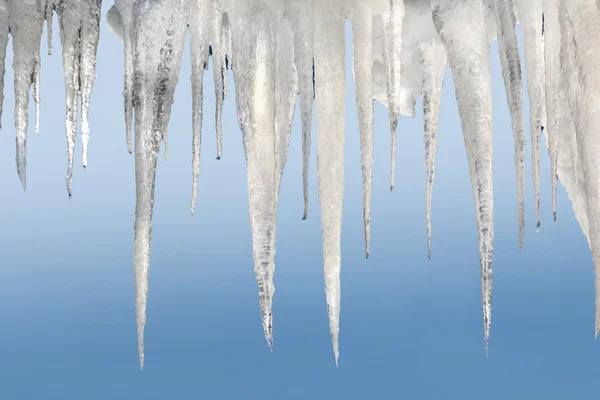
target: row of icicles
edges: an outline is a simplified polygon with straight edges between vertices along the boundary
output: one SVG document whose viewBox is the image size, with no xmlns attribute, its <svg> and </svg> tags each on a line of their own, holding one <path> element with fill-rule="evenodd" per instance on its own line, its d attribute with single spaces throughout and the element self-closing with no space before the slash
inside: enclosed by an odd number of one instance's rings
<svg viewBox="0 0 600 400">
<path fill-rule="evenodd" d="M 413 116 L 417 97 L 422 93 L 426 171 L 426 217 L 429 258 L 431 230 L 430 214 L 442 86 L 447 65 L 452 69 L 473 188 L 479 241 L 485 345 L 486 351 L 490 332 L 494 230 L 492 172 L 493 159 L 491 82 L 489 52 L 489 40 L 497 39 L 514 135 L 520 248 L 524 238 L 525 139 L 521 63 L 515 28 L 517 20 L 523 29 L 528 93 L 531 107 L 530 122 L 536 219 L 539 228 L 540 168 L 541 133 L 546 135 L 551 164 L 552 208 L 556 220 L 556 187 L 559 178 L 566 188 L 578 220 L 592 248 L 596 277 L 600 271 L 600 144 L 595 110 L 600 104 L 599 52 L 600 14 L 595 0 L 117 0 L 107 14 L 108 27 L 124 45 L 124 105 L 128 151 L 135 152 L 136 196 L 134 263 L 138 341 L 141 368 L 144 362 L 144 339 L 155 175 L 161 140 L 168 156 L 167 130 L 186 37 L 189 33 L 192 69 L 193 136 L 192 145 L 192 215 L 198 189 L 203 111 L 203 76 L 212 55 L 216 105 L 217 158 L 222 157 L 222 111 L 227 92 L 228 68 L 234 71 L 238 120 L 242 129 L 246 159 L 254 260 L 264 332 L 270 348 L 273 342 L 272 305 L 277 203 L 298 95 L 302 127 L 304 219 L 308 216 L 308 170 L 310 154 L 313 106 L 316 102 L 317 172 L 321 217 L 326 299 L 334 352 L 337 366 L 340 303 L 341 233 L 344 171 L 345 55 L 345 22 L 349 18 L 353 32 L 353 67 L 360 134 L 365 252 L 369 257 L 373 145 L 373 99 L 388 107 L 392 140 L 390 189 L 394 186 L 396 132 L 399 116 Z M 68 149 L 67 189 L 70 197 L 74 149 L 80 108 L 84 168 L 90 131 L 88 118 L 100 28 L 101 0 L 0 0 L 0 81 L 3 89 L 6 51 L 9 33 L 13 40 L 15 83 L 15 117 L 18 175 L 25 189 L 26 151 L 29 93 L 32 88 L 39 131 L 40 43 L 44 24 L 47 20 L 48 50 L 51 54 L 53 12 L 58 14 L 66 90 L 66 130 Z M 600 325 L 600 313 L 596 309 L 596 336 Z M 597 305 L 600 284 L 596 281 Z"/>
</svg>

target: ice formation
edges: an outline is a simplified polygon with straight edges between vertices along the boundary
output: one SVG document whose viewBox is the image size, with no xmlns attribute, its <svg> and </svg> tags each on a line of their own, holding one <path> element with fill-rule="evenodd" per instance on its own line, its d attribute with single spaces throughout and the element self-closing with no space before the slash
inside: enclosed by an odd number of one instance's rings
<svg viewBox="0 0 600 400">
<path fill-rule="evenodd" d="M 190 40 L 192 71 L 192 214 L 198 189 L 203 111 L 203 77 L 212 56 L 216 104 L 217 159 L 221 157 L 221 121 L 229 68 L 234 72 L 238 121 L 242 130 L 246 161 L 254 264 L 265 336 L 270 347 L 273 343 L 273 284 L 278 196 L 298 97 L 302 128 L 304 219 L 308 214 L 308 181 L 313 105 L 316 109 L 317 170 L 321 220 L 326 300 L 336 365 L 339 355 L 340 279 L 345 127 L 345 23 L 349 19 L 353 30 L 353 65 L 360 136 L 365 253 L 369 257 L 373 151 L 374 99 L 388 108 L 392 140 L 390 188 L 394 185 L 396 134 L 400 116 L 414 117 L 417 97 L 422 93 L 426 179 L 426 221 L 429 258 L 431 254 L 431 203 L 442 84 L 447 66 L 453 74 L 474 196 L 479 242 L 485 347 L 487 351 L 491 323 L 492 285 L 492 256 L 494 242 L 492 108 L 489 41 L 497 39 L 514 137 L 520 247 L 524 236 L 525 138 L 521 63 L 515 28 L 522 25 L 530 115 L 535 212 L 539 228 L 540 144 L 544 133 L 551 163 L 552 209 L 556 220 L 556 187 L 558 180 L 564 185 L 592 252 L 596 282 L 596 336 L 600 329 L 600 141 L 596 138 L 600 125 L 595 115 L 600 104 L 600 42 L 600 11 L 596 0 L 116 0 L 105 16 L 110 30 L 124 45 L 124 105 L 126 140 L 130 154 L 135 148 L 136 197 L 134 268 L 139 355 L 142 368 L 155 179 L 160 144 L 164 140 L 167 157 L 167 130 L 186 37 Z M 46 20 L 49 52 L 53 13 L 58 15 L 66 92 L 67 188 L 70 197 L 74 149 L 80 115 L 84 168 L 87 164 L 87 148 L 90 132 L 88 114 L 95 75 L 95 61 L 100 28 L 101 0 L 0 0 L 0 97 L 3 93 L 6 51 L 9 35 L 13 41 L 17 173 L 26 188 L 26 148 L 29 94 L 32 89 L 39 129 L 40 41 Z"/>
</svg>

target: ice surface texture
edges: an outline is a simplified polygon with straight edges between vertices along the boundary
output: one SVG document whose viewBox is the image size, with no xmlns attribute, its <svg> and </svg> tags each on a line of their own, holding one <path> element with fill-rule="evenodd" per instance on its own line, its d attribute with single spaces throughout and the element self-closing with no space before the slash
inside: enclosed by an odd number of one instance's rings
<svg viewBox="0 0 600 400">
<path fill-rule="evenodd" d="M 156 169 L 161 141 L 168 157 L 168 127 L 186 36 L 190 37 L 192 101 L 192 190 L 191 211 L 193 215 L 198 190 L 203 116 L 203 76 L 212 56 L 216 106 L 217 159 L 222 156 L 222 112 L 227 93 L 228 69 L 234 70 L 237 112 L 245 150 L 254 264 L 264 331 L 269 347 L 273 347 L 273 277 L 275 269 L 276 218 L 280 186 L 288 150 L 296 102 L 301 114 L 304 207 L 302 218 L 308 217 L 308 182 L 313 106 L 316 110 L 317 172 L 321 219 L 325 288 L 328 314 L 336 365 L 339 357 L 340 280 L 345 128 L 345 23 L 349 19 L 353 30 L 353 67 L 360 136 L 365 253 L 369 257 L 373 153 L 374 99 L 388 108 L 391 137 L 390 188 L 394 186 L 396 134 L 400 116 L 414 117 L 417 96 L 422 93 L 426 179 L 425 209 L 429 258 L 431 254 L 431 203 L 443 80 L 447 66 L 452 70 L 473 191 L 479 242 L 485 350 L 489 341 L 492 305 L 492 257 L 494 240 L 492 106 L 489 42 L 497 39 L 514 137 L 519 247 L 523 246 L 525 223 L 525 130 L 521 64 L 515 28 L 518 23 L 523 27 L 528 97 L 531 105 L 530 122 L 536 223 L 540 225 L 540 142 L 544 133 L 551 162 L 552 212 L 556 220 L 556 188 L 559 180 L 565 187 L 592 252 L 596 283 L 596 336 L 600 329 L 600 148 L 598 110 L 600 106 L 600 13 L 597 0 L 116 0 L 106 15 L 109 30 L 124 44 L 124 108 L 127 151 L 135 152 L 136 210 L 134 233 L 134 270 L 140 368 L 144 362 L 144 338 Z M 58 15 L 66 92 L 67 190 L 70 197 L 74 150 L 80 117 L 84 168 L 87 164 L 87 148 L 90 137 L 89 108 L 95 77 L 96 54 L 100 31 L 101 0 L 0 0 L 0 117 L 2 109 L 6 49 L 10 36 L 13 44 L 17 173 L 26 188 L 26 144 L 30 90 L 36 105 L 36 132 L 39 128 L 40 46 L 44 22 L 47 22 L 49 54 L 53 13 Z"/>
</svg>

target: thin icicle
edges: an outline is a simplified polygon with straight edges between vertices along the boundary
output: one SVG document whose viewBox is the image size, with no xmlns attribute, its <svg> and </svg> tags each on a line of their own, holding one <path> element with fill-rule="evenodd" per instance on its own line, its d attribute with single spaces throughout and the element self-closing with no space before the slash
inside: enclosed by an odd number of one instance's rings
<svg viewBox="0 0 600 400">
<path fill-rule="evenodd" d="M 191 61 L 192 106 L 192 127 L 193 131 L 192 142 L 192 173 L 193 177 L 192 190 L 192 198 L 190 207 L 190 211 L 193 216 L 194 213 L 198 189 L 198 184 L 200 169 L 201 142 L 203 113 L 203 79 L 205 67 L 208 61 L 207 31 L 204 25 L 205 13 L 207 12 L 204 0 L 187 0 L 187 5 Z"/>
<path fill-rule="evenodd" d="M 217 161 L 222 157 L 222 120 L 223 104 L 225 96 L 224 81 L 227 71 L 225 67 L 225 55 L 223 51 L 223 10 L 223 0 L 211 0 L 211 6 L 209 20 L 211 31 L 210 48 L 212 52 L 213 64 L 213 75 L 216 105 L 215 118 L 217 150 Z"/>
<path fill-rule="evenodd" d="M 0 0 L 0 130 L 2 127 L 2 122 L 1 122 L 3 110 L 5 77 L 6 67 L 5 63 L 7 46 L 8 42 L 9 28 L 9 15 L 8 0 Z"/>
<path fill-rule="evenodd" d="M 546 124 L 546 107 L 544 75 L 544 38 L 542 32 L 542 0 L 513 0 L 519 16 L 519 20 L 524 32 L 525 58 L 528 94 L 530 103 L 530 121 L 532 148 L 532 167 L 534 188 L 535 208 L 538 229 L 540 224 L 540 141 L 542 132 Z"/>
<path fill-rule="evenodd" d="M 135 102 L 135 152 L 136 204 L 134 254 L 134 275 L 136 291 L 136 306 L 138 341 L 140 368 L 144 366 L 144 328 L 146 321 L 146 309 L 148 290 L 148 277 L 150 258 L 150 250 L 156 169 L 161 140 L 168 124 L 185 38 L 184 0 L 140 0 L 135 3 L 133 29 L 125 33 L 125 37 L 132 35 L 131 41 L 134 58 L 133 63 L 135 76 L 132 94 Z"/>
<path fill-rule="evenodd" d="M 523 103 L 521 62 L 515 28 L 515 18 L 511 0 L 494 0 L 494 8 L 496 19 L 499 53 L 511 118 L 514 142 L 514 154 L 517 185 L 517 198 L 519 233 L 519 249 L 523 248 L 524 238 L 525 168 L 525 137 Z"/>
<path fill-rule="evenodd" d="M 368 258 L 370 253 L 370 238 L 371 234 L 370 223 L 370 213 L 372 193 L 372 177 L 374 144 L 373 127 L 374 123 L 373 84 L 373 19 L 370 8 L 363 3 L 356 1 L 352 15 L 353 35 L 354 66 L 356 86 L 356 96 L 360 138 L 363 199 L 363 211 L 365 246 L 365 257 Z"/>
<path fill-rule="evenodd" d="M 80 64 L 80 75 L 79 79 L 81 83 L 80 93 L 81 99 L 82 149 L 82 164 L 85 169 L 88 162 L 87 156 L 90 131 L 89 122 L 89 112 L 91 96 L 96 75 L 96 59 L 100 30 L 100 20 L 101 4 L 102 0 L 85 0 L 82 11 L 82 23 L 80 33 L 81 37 Z"/>
<path fill-rule="evenodd" d="M 561 79 L 559 59 L 560 55 L 560 27 L 558 18 L 558 0 L 544 0 L 544 28 L 545 72 L 547 121 L 548 121 L 546 128 L 548 150 L 551 162 L 551 178 L 553 219 L 556 221 L 556 202 L 558 175 L 558 142 L 557 138 L 560 124 L 559 109 L 559 88 Z"/>
<path fill-rule="evenodd" d="M 447 64 L 447 58 L 444 46 L 435 39 L 432 39 L 420 44 L 420 52 L 419 57 L 423 75 L 423 109 L 426 175 L 426 224 L 428 247 L 428 258 L 431 259 L 431 205 L 434 176 L 435 160 L 440 113 L 441 99 L 444 75 Z"/>
<path fill-rule="evenodd" d="M 316 97 L 318 191 L 321 209 L 322 244 L 323 250 L 325 286 L 329 322 L 336 364 L 338 363 L 339 351 L 338 337 L 339 333 L 341 256 L 340 247 L 342 220 L 342 209 L 344 185 L 344 146 L 345 138 L 344 125 L 345 103 L 345 3 L 340 0 L 324 0 L 320 3 L 323 7 L 313 7 L 315 25 L 314 34 Z M 329 40 L 316 40 L 321 37 L 327 37 Z M 328 12 L 321 13 L 324 8 Z"/>
<path fill-rule="evenodd" d="M 435 7 L 433 13 L 434 23 L 445 44 L 450 65 L 454 76 L 455 90 L 459 108 L 473 189 L 479 241 L 479 248 L 482 284 L 482 298 L 485 348 L 487 353 L 491 322 L 492 300 L 492 257 L 494 237 L 493 188 L 493 178 L 492 98 L 489 53 L 489 44 L 486 32 L 486 7 L 482 0 L 456 0 Z M 471 40 L 463 40 L 466 36 Z"/>
<path fill-rule="evenodd" d="M 400 114 L 401 70 L 402 28 L 405 11 L 404 0 L 389 0 L 389 11 L 383 14 L 384 62 L 386 65 L 386 72 L 388 83 L 388 110 L 390 117 L 391 145 L 391 161 L 390 190 L 393 190 L 395 183 L 396 140 L 396 134 L 398 119 Z"/>
<path fill-rule="evenodd" d="M 295 62 L 297 68 L 300 94 L 300 103 L 302 134 L 302 173 L 304 206 L 302 219 L 305 220 L 308 215 L 308 176 L 310 161 L 311 135 L 313 112 L 314 89 L 313 84 L 313 54 L 312 31 L 312 17 L 310 10 L 302 0 L 289 0 L 288 7 L 290 14 L 293 15 L 292 22 L 292 28 L 294 32 L 294 40 Z"/>
<path fill-rule="evenodd" d="M 13 58 L 15 105 L 14 115 L 16 132 L 16 156 L 17 172 L 24 190 L 26 189 L 26 146 L 28 118 L 29 94 L 32 86 L 38 86 L 36 83 L 41 61 L 40 56 L 40 43 L 43 29 L 44 13 L 38 6 L 36 0 L 20 0 L 9 2 L 9 20 L 10 32 L 13 39 Z"/>
<path fill-rule="evenodd" d="M 48 0 L 45 10 L 45 17 L 47 28 L 47 47 L 48 55 L 51 56 L 52 54 L 53 26 L 52 28 L 53 20 L 53 12 L 55 7 L 51 0 Z"/>
</svg>

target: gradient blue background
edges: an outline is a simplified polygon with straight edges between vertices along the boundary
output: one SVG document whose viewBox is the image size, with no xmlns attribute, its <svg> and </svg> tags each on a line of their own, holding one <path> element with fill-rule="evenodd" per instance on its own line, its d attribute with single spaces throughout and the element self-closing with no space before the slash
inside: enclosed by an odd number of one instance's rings
<svg viewBox="0 0 600 400">
<path fill-rule="evenodd" d="M 21 190 L 14 164 L 12 57 L 8 55 L 3 124 L 0 140 L 0 249 L 0 399 L 393 399 L 530 399 L 593 398 L 600 370 L 600 345 L 594 341 L 594 279 L 590 253 L 563 188 L 558 191 L 558 222 L 552 223 L 548 156 L 542 158 L 542 231 L 536 234 L 531 181 L 530 145 L 528 140 L 525 248 L 519 253 L 512 134 L 495 41 L 491 46 L 494 104 L 496 246 L 494 258 L 494 304 L 489 359 L 484 356 L 481 295 L 473 199 L 451 75 L 447 73 L 443 95 L 433 203 L 433 260 L 427 260 L 424 212 L 425 175 L 420 99 L 415 119 L 402 118 L 398 129 L 397 188 L 389 193 L 389 138 L 387 110 L 376 104 L 376 117 L 371 259 L 364 260 L 358 134 L 354 90 L 351 78 L 351 33 L 348 29 L 345 204 L 344 209 L 340 369 L 335 368 L 326 313 L 320 241 L 320 220 L 316 187 L 316 136 L 311 157 L 309 219 L 302 222 L 301 151 L 298 111 L 280 197 L 275 283 L 275 350 L 270 353 L 263 337 L 252 260 L 243 146 L 232 96 L 226 101 L 224 116 L 224 157 L 215 161 L 213 74 L 205 74 L 205 111 L 200 190 L 196 216 L 188 215 L 191 190 L 191 107 L 189 54 L 186 48 L 170 126 L 170 159 L 159 160 L 146 336 L 146 367 L 140 372 L 137 357 L 132 259 L 134 207 L 134 160 L 126 151 L 122 105 L 123 48 L 108 31 L 103 19 L 96 85 L 92 101 L 89 167 L 82 170 L 78 143 L 73 198 L 69 201 L 64 186 L 66 158 L 64 91 L 59 36 L 53 39 L 55 55 L 42 57 L 41 133 L 35 136 L 33 106 L 28 145 L 28 191 Z"/>
</svg>

